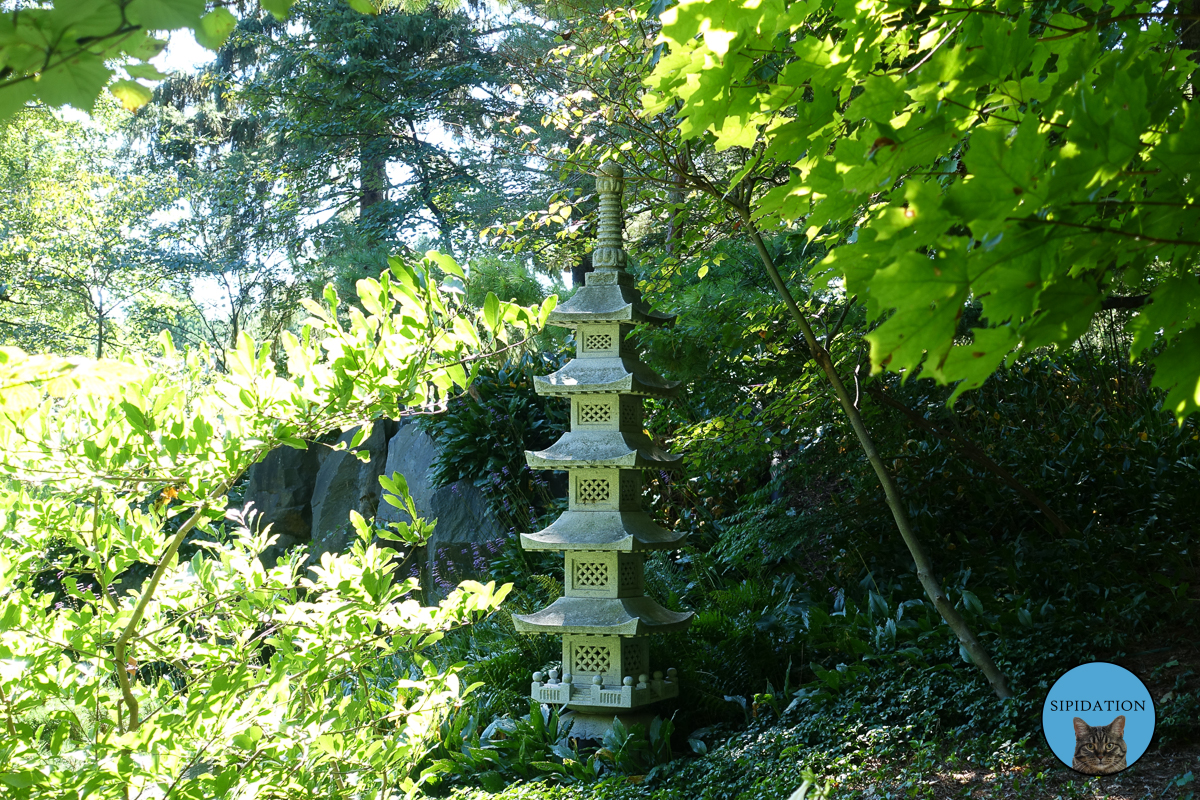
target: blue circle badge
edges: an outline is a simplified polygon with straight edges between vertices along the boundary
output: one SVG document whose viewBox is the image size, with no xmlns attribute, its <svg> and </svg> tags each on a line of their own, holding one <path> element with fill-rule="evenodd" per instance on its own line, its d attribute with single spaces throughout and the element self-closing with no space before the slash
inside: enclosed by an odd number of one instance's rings
<svg viewBox="0 0 1200 800">
<path fill-rule="evenodd" d="M 1108 775 L 1117 773 L 1134 764 L 1144 753 L 1152 740 L 1156 721 L 1155 707 L 1149 692 L 1137 675 L 1122 667 L 1106 662 L 1094 662 L 1075 667 L 1060 677 L 1051 688 L 1043 706 L 1042 725 L 1047 742 L 1058 759 L 1077 772 L 1087 775 Z"/>
</svg>

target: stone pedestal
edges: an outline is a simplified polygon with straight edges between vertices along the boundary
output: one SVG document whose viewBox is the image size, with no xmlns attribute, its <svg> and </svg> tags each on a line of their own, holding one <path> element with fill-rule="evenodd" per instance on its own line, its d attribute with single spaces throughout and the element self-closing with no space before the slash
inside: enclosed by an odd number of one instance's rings
<svg viewBox="0 0 1200 800">
<path fill-rule="evenodd" d="M 518 631 L 558 634 L 563 637 L 562 670 L 534 674 L 530 693 L 538 701 L 563 705 L 610 726 L 614 712 L 633 710 L 680 693 L 674 669 L 652 670 L 645 636 L 687 628 L 693 614 L 672 612 L 644 594 L 643 556 L 647 550 L 679 548 L 685 535 L 661 529 L 642 509 L 643 469 L 675 470 L 680 458 L 657 447 L 643 428 L 643 398 L 674 396 L 678 387 L 643 364 L 628 335 L 640 324 L 663 325 L 674 318 L 648 310 L 625 267 L 621 213 L 622 168 L 612 163 L 603 166 L 597 182 L 601 208 L 599 241 L 593 257 L 594 270 L 571 299 L 551 313 L 548 323 L 574 329 L 577 356 L 554 374 L 533 379 L 538 394 L 566 397 L 571 401 L 571 429 L 546 450 L 525 453 L 530 468 L 568 471 L 569 509 L 546 530 L 521 535 L 526 549 L 564 551 L 564 596 L 539 612 L 513 617 Z"/>
<path fill-rule="evenodd" d="M 582 712 L 568 711 L 559 718 L 571 722 L 569 737 L 575 739 L 601 741 L 612 728 L 614 719 L 618 719 L 627 729 L 635 725 L 641 725 L 644 729 L 649 730 L 655 716 L 652 712 L 593 714 L 587 714 Z"/>
</svg>

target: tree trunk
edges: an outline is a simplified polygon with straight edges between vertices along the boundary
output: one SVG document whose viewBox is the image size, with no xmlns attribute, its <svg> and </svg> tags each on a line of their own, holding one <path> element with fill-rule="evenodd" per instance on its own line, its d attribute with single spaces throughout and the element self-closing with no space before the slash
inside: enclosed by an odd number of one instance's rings
<svg viewBox="0 0 1200 800">
<path fill-rule="evenodd" d="M 932 562 L 912 528 L 894 481 L 882 461 L 858 410 L 836 371 L 829 352 L 817 341 L 810 325 L 784 283 L 747 209 L 737 208 L 742 220 L 777 291 L 801 330 L 811 353 L 828 378 L 882 487 L 897 527 L 913 559 L 920 582 L 939 613 L 955 633 L 969 658 L 982 670 L 1000 699 L 1013 697 L 1004 678 L 987 651 L 979 643 L 965 621 L 943 593 L 940 581 L 935 576 Z"/>
<path fill-rule="evenodd" d="M 581 257 L 578 263 L 572 265 L 571 269 L 572 281 L 572 286 L 577 288 L 584 285 L 586 275 L 594 270 L 592 263 L 592 254 L 589 252 Z"/>
<path fill-rule="evenodd" d="M 360 220 L 368 217 L 373 207 L 387 200 L 387 189 L 386 158 L 380 154 L 373 151 L 370 140 L 363 142 L 360 149 L 360 191 L 359 196 Z"/>
<path fill-rule="evenodd" d="M 385 237 L 385 221 L 382 206 L 387 201 L 387 190 L 386 157 L 379 151 L 378 140 L 372 137 L 365 137 L 360 141 L 359 158 L 359 230 L 367 242 L 377 246 Z"/>
<path fill-rule="evenodd" d="M 97 330 L 95 348 L 95 358 L 99 361 L 103 356 L 104 330 L 105 315 L 102 302 L 97 305 L 96 310 Z"/>
<path fill-rule="evenodd" d="M 676 166 L 676 176 L 673 182 L 673 187 L 668 194 L 668 200 L 673 206 L 668 215 L 667 223 L 666 244 L 665 249 L 668 256 L 677 255 L 676 251 L 679 241 L 682 237 L 682 221 L 683 211 L 678 206 L 684 202 L 685 177 L 682 163 Z"/>
</svg>

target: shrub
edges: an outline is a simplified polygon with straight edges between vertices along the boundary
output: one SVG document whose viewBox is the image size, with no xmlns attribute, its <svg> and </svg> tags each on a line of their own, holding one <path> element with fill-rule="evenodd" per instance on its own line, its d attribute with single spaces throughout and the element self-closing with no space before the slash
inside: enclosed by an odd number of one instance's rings
<svg viewBox="0 0 1200 800">
<path fill-rule="evenodd" d="M 248 466 L 279 445 L 305 448 L 330 430 L 364 422 L 352 449 L 368 434 L 373 417 L 436 401 L 469 382 L 464 364 L 495 342 L 500 330 L 487 313 L 473 314 L 429 278 L 431 263 L 411 267 L 395 259 L 379 280 L 358 281 L 358 301 L 339 323 L 339 298 L 330 287 L 300 336 L 284 335 L 288 364 L 283 378 L 269 351 L 244 336 L 225 360 L 230 372 L 218 376 L 203 352 L 179 356 L 165 336 L 163 359 L 71 360 L 0 350 L 0 627 L 0 782 L 26 796 L 126 797 L 145 792 L 204 799 L 270 790 L 278 795 L 416 792 L 428 777 L 421 765 L 441 716 L 463 696 L 455 666 L 440 670 L 424 655 L 447 631 L 488 615 L 509 589 L 466 582 L 435 609 L 410 599 L 414 581 L 395 581 L 395 550 L 373 543 L 380 537 L 406 550 L 419 545 L 429 528 L 420 522 L 381 530 L 352 513 L 357 539 L 349 553 L 306 565 L 300 551 L 267 570 L 258 557 L 272 537 L 226 509 L 229 489 Z M 542 324 L 552 305 L 537 310 L 500 305 L 492 310 L 525 330 Z M 402 482 L 380 481 L 398 492 L 390 500 L 409 504 Z M 37 578 L 48 572 L 62 576 L 49 588 Z M 196 552 L 187 562 L 178 556 L 186 540 Z M 442 270 L 458 270 L 451 260 L 437 257 Z"/>
</svg>

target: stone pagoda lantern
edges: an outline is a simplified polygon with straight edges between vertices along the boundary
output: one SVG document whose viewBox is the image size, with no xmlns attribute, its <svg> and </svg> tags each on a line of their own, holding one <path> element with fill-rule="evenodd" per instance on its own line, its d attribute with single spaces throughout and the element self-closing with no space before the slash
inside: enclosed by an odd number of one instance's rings
<svg viewBox="0 0 1200 800">
<path fill-rule="evenodd" d="M 676 669 L 654 670 L 649 660 L 647 635 L 682 630 L 690 624 L 692 613 L 671 612 L 644 594 L 644 555 L 649 550 L 678 548 L 686 535 L 667 531 L 652 521 L 641 505 L 643 470 L 675 470 L 680 458 L 657 447 L 643 429 L 643 397 L 674 397 L 678 383 L 665 380 L 644 364 L 627 338 L 637 324 L 670 325 L 675 317 L 650 311 L 627 270 L 623 243 L 623 168 L 611 162 L 602 165 L 596 184 L 599 197 L 599 238 L 593 253 L 593 270 L 570 300 L 549 314 L 548 324 L 574 329 L 577 356 L 553 375 L 533 378 L 537 394 L 571 399 L 570 431 L 546 450 L 525 453 L 532 469 L 565 470 L 569 473 L 569 509 L 545 530 L 520 536 L 525 549 L 564 551 L 564 596 L 537 613 L 513 616 L 518 632 L 560 634 L 563 641 L 562 672 L 534 673 L 531 691 L 534 700 L 567 706 L 580 714 L 614 716 L 678 694 Z M 576 735 L 587 735 L 576 720 Z"/>
</svg>

